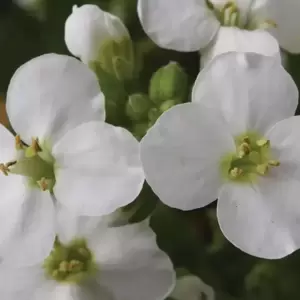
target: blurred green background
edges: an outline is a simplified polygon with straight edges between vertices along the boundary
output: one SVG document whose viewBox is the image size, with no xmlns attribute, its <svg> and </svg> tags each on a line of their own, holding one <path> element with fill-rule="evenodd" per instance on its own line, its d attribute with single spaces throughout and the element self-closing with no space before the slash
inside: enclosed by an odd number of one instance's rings
<svg viewBox="0 0 300 300">
<path fill-rule="evenodd" d="M 300 251 L 282 260 L 272 261 L 257 259 L 241 252 L 224 239 L 215 219 L 214 204 L 209 207 L 201 210 L 185 213 L 160 205 L 155 211 L 151 221 L 151 225 L 158 235 L 158 241 L 160 245 L 171 257 L 177 267 L 183 267 L 198 275 L 207 283 L 213 286 L 218 293 L 217 299 L 224 300 L 236 299 L 267 300 L 287 300 L 300 299 Z M 199 55 L 195 53 L 181 53 L 159 49 L 144 34 L 139 23 L 136 12 L 136 0 L 52 0 L 44 1 L 40 11 L 22 8 L 12 1 L 1 0 L 0 5 L 0 92 L 4 99 L 9 81 L 15 71 L 19 66 L 32 58 L 45 53 L 55 52 L 61 54 L 68 54 L 64 41 L 64 24 L 66 19 L 72 11 L 72 6 L 76 4 L 80 6 L 86 3 L 99 5 L 103 9 L 119 16 L 127 25 L 136 46 L 142 54 L 143 68 L 139 78 L 140 92 L 147 92 L 149 80 L 153 72 L 170 61 L 178 61 L 189 76 L 190 87 L 199 71 Z M 287 68 L 300 88 L 300 56 L 294 56 L 288 55 Z M 146 187 L 138 201 L 153 201 L 154 196 Z M 4 123 L 4 107 L 0 105 L 0 119 Z"/>
</svg>

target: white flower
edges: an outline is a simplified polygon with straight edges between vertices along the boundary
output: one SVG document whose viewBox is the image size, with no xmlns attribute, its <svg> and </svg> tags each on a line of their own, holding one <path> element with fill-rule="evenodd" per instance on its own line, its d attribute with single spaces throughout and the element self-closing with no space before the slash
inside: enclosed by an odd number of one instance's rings
<svg viewBox="0 0 300 300">
<path fill-rule="evenodd" d="M 59 212 L 58 238 L 51 253 L 42 264 L 14 269 L 1 266 L 0 275 L 0 291 L 1 299 L 10 300 L 17 300 L 21 298 L 25 300 L 99 300 L 163 300 L 174 289 L 175 279 L 175 273 L 171 262 L 167 255 L 157 247 L 155 234 L 146 223 L 135 224 L 118 227 L 107 227 L 101 218 L 93 217 L 78 217 L 72 216 L 67 212 Z"/>
<path fill-rule="evenodd" d="M 78 57 L 85 63 L 89 63 L 90 61 L 94 61 L 98 59 L 101 47 L 107 42 L 111 40 L 121 41 L 124 38 L 130 38 L 128 30 L 119 18 L 109 13 L 102 10 L 97 5 L 84 5 L 80 7 L 74 6 L 73 11 L 66 21 L 65 26 L 65 41 L 69 50 L 73 55 Z"/>
<path fill-rule="evenodd" d="M 204 207 L 218 198 L 217 215 L 220 226 L 224 234 L 231 242 L 244 251 L 255 256 L 269 258 L 278 258 L 288 255 L 300 246 L 300 204 L 299 200 L 300 186 L 300 117 L 293 117 L 298 101 L 298 90 L 290 76 L 275 59 L 255 54 L 230 53 L 221 55 L 210 63 L 199 75 L 194 87 L 192 98 L 193 103 L 179 105 L 166 112 L 148 132 L 141 142 L 141 157 L 148 183 L 163 202 L 172 207 L 188 210 Z"/>
<path fill-rule="evenodd" d="M 142 188 L 144 177 L 139 158 L 139 143 L 127 130 L 104 123 L 104 100 L 95 75 L 86 65 L 71 57 L 52 54 L 47 54 L 34 59 L 19 68 L 11 80 L 7 94 L 7 113 L 13 128 L 18 135 L 14 137 L 6 128 L 0 126 L 0 184 L 1 195 L 0 208 L 0 255 L 10 264 L 30 264 L 40 261 L 49 254 L 55 237 L 55 202 L 60 203 L 80 215 L 106 215 L 134 200 Z"/>
<path fill-rule="evenodd" d="M 300 2 L 293 0 L 237 0 L 233 1 L 225 0 L 175 0 L 171 1 L 159 0 L 138 0 L 138 13 L 145 32 L 161 47 L 181 51 L 199 51 L 203 54 L 202 63 L 206 63 L 210 59 L 216 55 L 230 51 L 247 52 L 253 52 L 271 56 L 280 56 L 276 38 L 279 42 L 280 46 L 289 52 L 300 53 L 300 41 L 298 32 L 300 27 Z M 269 31 L 276 39 L 271 36 Z"/>
<path fill-rule="evenodd" d="M 213 289 L 202 281 L 200 278 L 193 275 L 186 275 L 181 277 L 177 280 L 175 288 L 171 294 L 170 296 L 172 299 L 179 300 L 214 300 L 215 298 Z"/>
</svg>

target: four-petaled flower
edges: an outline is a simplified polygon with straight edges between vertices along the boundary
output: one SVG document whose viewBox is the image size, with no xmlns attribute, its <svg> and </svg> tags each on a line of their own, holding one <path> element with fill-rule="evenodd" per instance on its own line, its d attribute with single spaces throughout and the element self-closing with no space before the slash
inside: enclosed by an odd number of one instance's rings
<svg viewBox="0 0 300 300">
<path fill-rule="evenodd" d="M 217 213 L 219 224 L 225 236 L 234 244 L 245 252 L 255 256 L 267 258 L 278 258 L 288 255 L 300 247 L 300 205 L 298 197 L 300 190 L 300 162 L 299 158 L 300 144 L 300 117 L 294 115 L 298 101 L 298 90 L 290 76 L 274 58 L 256 54 L 228 53 L 217 57 L 200 73 L 193 90 L 192 102 L 174 107 L 161 116 L 141 142 L 141 157 L 147 180 L 153 190 L 165 204 L 183 210 L 189 210 L 204 207 L 218 198 Z"/>
<path fill-rule="evenodd" d="M 88 67 L 76 59 L 71 57 L 53 54 L 47 54 L 31 60 L 17 70 L 10 83 L 7 95 L 7 113 L 13 128 L 19 134 L 15 137 L 5 128 L 0 125 L 0 171 L 0 188 L 1 192 L 0 213 L 0 255 L 9 264 L 30 264 L 41 261 L 51 250 L 56 233 L 56 203 L 60 203 L 71 211 L 80 215 L 98 216 L 110 214 L 117 209 L 130 203 L 137 197 L 143 186 L 144 176 L 140 161 L 138 141 L 126 130 L 105 123 L 104 98 L 95 75 Z"/>
<path fill-rule="evenodd" d="M 59 208 L 58 217 L 57 237 L 52 251 L 44 262 L 31 266 L 25 266 L 16 268 L 2 267 L 0 271 L 0 291 L 1 299 L 10 300 L 38 300 L 43 299 L 52 300 L 67 299 L 74 300 L 164 300 L 174 287 L 176 276 L 171 262 L 167 255 L 157 247 L 155 235 L 146 222 L 118 227 L 108 227 L 101 217 L 77 217 Z"/>
<path fill-rule="evenodd" d="M 204 64 L 215 56 L 219 54 L 231 51 L 253 52 L 271 56 L 278 56 L 279 52 L 277 40 L 282 48 L 293 53 L 300 53 L 300 42 L 298 31 L 300 24 L 299 14 L 300 8 L 300 2 L 291 0 L 179 0 L 167 1 L 163 0 L 138 0 L 138 13 L 145 32 L 161 47 L 181 51 L 200 51 L 202 55 L 202 64 Z"/>
</svg>

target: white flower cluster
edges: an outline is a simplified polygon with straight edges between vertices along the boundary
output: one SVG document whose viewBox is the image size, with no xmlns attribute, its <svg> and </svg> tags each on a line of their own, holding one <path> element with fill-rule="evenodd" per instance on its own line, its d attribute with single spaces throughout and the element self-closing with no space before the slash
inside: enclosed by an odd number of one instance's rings
<svg viewBox="0 0 300 300">
<path fill-rule="evenodd" d="M 33 59 L 19 68 L 11 80 L 7 93 L 7 113 L 15 135 L 11 134 L 4 126 L 0 126 L 0 255 L 2 259 L 0 270 L 0 298 L 7 300 L 67 299 L 78 300 L 163 300 L 174 288 L 175 274 L 171 261 L 165 253 L 158 248 L 155 235 L 147 222 L 116 227 L 111 226 L 109 214 L 134 201 L 142 189 L 145 177 L 152 189 L 166 205 L 183 210 L 190 210 L 203 207 L 218 199 L 217 214 L 221 229 L 228 240 L 245 252 L 258 257 L 274 259 L 283 257 L 300 248 L 300 205 L 298 199 L 300 192 L 300 117 L 294 116 L 298 101 L 298 90 L 291 77 L 280 63 L 280 47 L 291 52 L 300 52 L 300 40 L 297 35 L 300 25 L 300 2 L 293 0 L 138 0 L 138 12 L 142 25 L 146 32 L 159 46 L 180 51 L 201 51 L 203 67 L 193 87 L 191 103 L 177 105 L 165 112 L 149 130 L 140 143 L 125 129 L 105 123 L 105 100 L 96 76 L 88 67 L 89 63 L 98 59 L 100 49 L 108 39 L 119 40 L 130 37 L 127 29 L 120 19 L 91 4 L 74 8 L 65 25 L 65 38 L 68 50 L 83 61 L 64 55 L 48 54 Z M 198 299 L 205 289 L 205 299 L 214 299 L 214 292 L 198 279 L 188 278 L 189 288 L 182 280 L 171 296 L 175 299 Z"/>
</svg>

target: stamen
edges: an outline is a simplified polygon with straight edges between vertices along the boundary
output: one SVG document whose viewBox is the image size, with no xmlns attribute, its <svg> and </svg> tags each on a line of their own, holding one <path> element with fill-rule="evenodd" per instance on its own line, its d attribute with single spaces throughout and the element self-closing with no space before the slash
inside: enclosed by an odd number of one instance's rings
<svg viewBox="0 0 300 300">
<path fill-rule="evenodd" d="M 2 171 L 2 173 L 6 176 L 8 176 L 9 169 L 7 165 L 2 163 L 0 165 L 0 171 Z"/>
<path fill-rule="evenodd" d="M 238 157 L 241 158 L 242 158 L 249 154 L 251 150 L 251 148 L 249 144 L 245 142 L 243 142 L 238 148 Z"/>
<path fill-rule="evenodd" d="M 258 174 L 263 175 L 264 175 L 268 172 L 269 168 L 268 164 L 259 164 L 261 165 L 257 165 L 256 170 Z"/>
<path fill-rule="evenodd" d="M 268 160 L 268 165 L 273 167 L 277 167 L 280 166 L 280 162 L 276 160 L 270 160 L 269 162 Z"/>
<path fill-rule="evenodd" d="M 264 21 L 263 22 L 258 24 L 257 27 L 257 29 L 268 29 L 277 28 L 277 23 L 274 21 L 270 19 L 268 19 Z"/>
<path fill-rule="evenodd" d="M 52 187 L 53 183 L 53 180 L 45 178 L 44 176 L 43 178 L 40 179 L 42 180 L 37 181 L 38 186 L 40 187 L 42 191 L 44 191 L 48 190 Z"/>
<path fill-rule="evenodd" d="M 240 176 L 241 174 L 242 176 L 243 170 L 241 169 L 236 167 L 230 170 L 230 176 L 235 179 L 236 178 Z"/>
<path fill-rule="evenodd" d="M 22 150 L 24 147 L 24 145 L 20 137 L 20 135 L 16 135 L 15 138 L 15 146 L 16 150 Z"/>
<path fill-rule="evenodd" d="M 25 156 L 29 158 L 32 157 L 36 156 L 38 152 L 41 152 L 42 150 L 40 146 L 39 147 L 39 143 L 38 138 L 32 138 L 32 144 L 26 149 Z"/>
<path fill-rule="evenodd" d="M 256 145 L 259 147 L 266 147 L 264 146 L 268 147 L 270 144 L 270 140 L 262 139 L 256 141 Z"/>
</svg>

